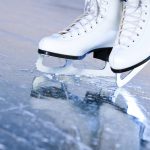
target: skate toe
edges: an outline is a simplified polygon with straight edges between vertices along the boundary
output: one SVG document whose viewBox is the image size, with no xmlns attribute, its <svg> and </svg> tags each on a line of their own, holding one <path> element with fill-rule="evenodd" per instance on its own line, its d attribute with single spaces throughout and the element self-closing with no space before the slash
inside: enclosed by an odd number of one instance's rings
<svg viewBox="0 0 150 150">
<path fill-rule="evenodd" d="M 39 49 L 43 50 L 47 50 L 47 46 L 48 48 L 50 44 L 51 45 L 52 41 L 51 43 L 52 40 L 51 37 L 45 37 L 42 39 L 41 40 L 39 43 Z"/>
</svg>

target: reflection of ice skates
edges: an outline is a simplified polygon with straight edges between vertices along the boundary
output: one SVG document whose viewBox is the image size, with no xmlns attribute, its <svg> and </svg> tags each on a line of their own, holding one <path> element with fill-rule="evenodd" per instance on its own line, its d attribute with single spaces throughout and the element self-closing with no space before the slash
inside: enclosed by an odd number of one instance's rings
<svg viewBox="0 0 150 150">
<path fill-rule="evenodd" d="M 86 0 L 84 14 L 78 19 L 70 26 L 66 30 L 48 37 L 42 39 L 39 44 L 39 48 L 38 53 L 40 54 L 38 60 L 36 64 L 38 70 L 47 73 L 55 74 L 87 76 L 112 76 L 116 75 L 112 72 L 108 63 L 108 58 L 115 40 L 119 22 L 120 22 L 120 14 L 121 6 L 120 0 L 110 0 L 112 1 L 104 0 Z M 72 65 L 73 60 L 80 60 L 84 58 L 88 54 L 94 52 L 94 57 L 102 60 L 106 62 L 106 66 L 104 70 L 98 70 L 80 69 L 76 68 Z M 54 56 L 60 58 L 66 58 L 66 63 L 64 66 L 56 68 L 50 68 L 43 65 L 43 60 L 46 55 Z"/>
<path fill-rule="evenodd" d="M 144 140 L 149 141 L 150 128 L 150 124 L 148 121 L 146 114 L 143 112 L 142 107 L 138 102 L 138 98 L 137 100 L 136 97 L 131 95 L 127 90 L 121 88 L 114 91 L 114 89 L 109 90 L 107 89 L 99 89 L 99 91 L 96 87 L 97 92 L 92 88 L 90 89 L 82 85 L 86 83 L 86 81 L 81 84 L 79 91 L 76 94 L 76 90 L 79 88 L 76 84 L 75 86 L 75 81 L 70 79 L 69 81 L 64 79 L 64 81 L 59 82 L 58 80 L 52 79 L 46 78 L 48 77 L 40 76 L 42 77 L 37 77 L 34 79 L 32 89 L 31 96 L 38 98 L 49 98 L 53 101 L 58 99 L 61 101 L 68 101 L 71 105 L 71 107 L 76 107 L 81 108 L 81 111 L 90 112 L 94 113 L 92 112 L 98 111 L 99 107 L 101 107 L 101 104 L 107 103 L 114 107 L 121 113 L 126 114 L 131 117 L 131 120 L 135 123 L 135 127 L 137 124 L 140 128 L 140 139 Z M 96 85 L 92 85 L 88 87 L 91 87 Z M 71 89 L 75 89 L 72 92 Z M 71 86 L 68 85 L 70 84 Z"/>
<path fill-rule="evenodd" d="M 129 0 L 123 4 L 124 6 L 122 20 L 116 43 L 111 53 L 109 61 L 112 68 L 115 73 L 118 73 L 117 77 L 118 85 L 122 86 L 128 82 L 139 72 L 148 64 L 150 57 L 150 50 L 149 46 L 150 32 L 150 1 L 148 0 Z M 126 75 L 128 76 L 123 77 L 122 74 L 125 72 L 130 72 Z"/>
</svg>

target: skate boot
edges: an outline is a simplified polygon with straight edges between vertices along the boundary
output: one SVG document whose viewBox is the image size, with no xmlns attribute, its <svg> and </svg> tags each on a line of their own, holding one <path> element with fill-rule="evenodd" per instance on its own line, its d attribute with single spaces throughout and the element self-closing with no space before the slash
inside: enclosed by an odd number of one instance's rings
<svg viewBox="0 0 150 150">
<path fill-rule="evenodd" d="M 109 65 L 107 62 L 106 69 L 107 70 L 105 73 L 103 72 L 92 72 L 93 70 L 87 71 L 89 70 L 79 70 L 72 66 L 72 60 L 77 60 L 82 59 L 88 54 L 92 52 L 94 53 L 94 58 L 98 58 L 102 60 L 107 61 L 116 37 L 119 26 L 121 10 L 121 4 L 120 0 L 85 0 L 85 7 L 84 14 L 71 25 L 63 31 L 44 38 L 40 41 L 38 53 L 40 54 L 38 60 L 36 64 L 38 70 L 47 73 L 62 74 L 66 74 L 70 75 L 74 74 L 83 75 L 94 75 L 98 76 L 101 75 L 105 75 L 109 76 L 109 74 L 114 75 L 111 70 Z M 63 67 L 57 68 L 49 68 L 43 65 L 43 60 L 45 55 L 48 55 L 66 59 L 66 63 Z"/>
<path fill-rule="evenodd" d="M 149 45 L 150 33 L 150 1 L 148 0 L 127 0 L 129 1 L 123 2 L 123 12 L 122 19 L 119 32 L 118 35 L 115 45 L 111 53 L 109 60 L 111 66 L 113 71 L 117 74 L 117 78 L 118 86 L 122 86 L 124 85 L 132 79 L 139 71 L 143 69 L 148 62 L 150 58 L 150 49 Z M 127 72 L 127 76 L 124 77 L 122 76 L 124 72 Z"/>
</svg>

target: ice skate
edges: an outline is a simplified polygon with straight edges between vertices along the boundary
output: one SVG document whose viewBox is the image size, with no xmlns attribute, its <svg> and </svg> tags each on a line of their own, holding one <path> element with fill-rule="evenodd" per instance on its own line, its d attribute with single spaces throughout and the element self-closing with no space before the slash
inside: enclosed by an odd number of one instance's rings
<svg viewBox="0 0 150 150">
<path fill-rule="evenodd" d="M 111 53 L 109 60 L 111 66 L 113 71 L 118 74 L 117 75 L 117 83 L 120 87 L 126 84 L 127 83 L 138 73 L 148 64 L 150 57 L 149 38 L 150 40 L 150 1 L 148 0 L 129 0 L 126 2 L 124 2 L 122 19 L 119 32 L 118 35 L 115 45 Z M 123 73 L 126 73 L 124 72 L 128 72 L 127 76 L 123 77 Z"/>
<path fill-rule="evenodd" d="M 116 76 L 111 70 L 108 61 L 109 55 L 112 49 L 112 47 L 116 38 L 117 32 L 119 27 L 121 6 L 120 0 L 85 0 L 85 9 L 83 15 L 72 24 L 68 28 L 63 31 L 44 38 L 40 41 L 38 53 L 39 53 L 39 58 L 36 64 L 37 70 L 45 73 L 56 74 L 60 75 L 61 74 L 65 75 L 94 76 Z M 94 53 L 93 57 L 100 59 L 106 62 L 105 70 L 98 70 L 80 69 L 76 68 L 71 64 L 75 60 L 80 60 L 84 58 L 88 53 Z M 43 60 L 45 56 L 54 56 L 60 58 L 65 58 L 66 62 L 63 66 L 56 68 L 50 68 L 43 65 Z"/>
</svg>

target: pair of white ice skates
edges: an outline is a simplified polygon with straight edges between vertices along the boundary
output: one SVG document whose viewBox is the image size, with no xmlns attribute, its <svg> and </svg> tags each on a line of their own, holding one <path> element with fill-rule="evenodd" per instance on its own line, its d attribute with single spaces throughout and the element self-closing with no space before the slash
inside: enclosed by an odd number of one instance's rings
<svg viewBox="0 0 150 150">
<path fill-rule="evenodd" d="M 131 80 L 139 71 L 143 69 L 148 62 L 150 58 L 150 50 L 149 46 L 150 32 L 150 0 L 130 0 L 121 2 L 120 0 L 86 0 L 84 14 L 65 30 L 61 32 L 42 39 L 39 44 L 39 58 L 36 64 L 38 70 L 46 73 L 57 74 L 72 75 L 95 76 L 117 76 L 117 85 L 121 87 Z M 105 69 L 101 70 L 96 70 L 78 69 L 72 66 L 72 61 L 84 58 L 88 54 L 92 52 L 94 53 L 94 58 L 97 58 L 106 61 L 106 65 Z M 43 65 L 43 59 L 45 55 L 55 56 L 61 58 L 66 58 L 66 63 L 63 67 L 55 68 L 49 68 Z M 124 77 L 121 76 L 125 72 L 129 73 Z"/>
</svg>

